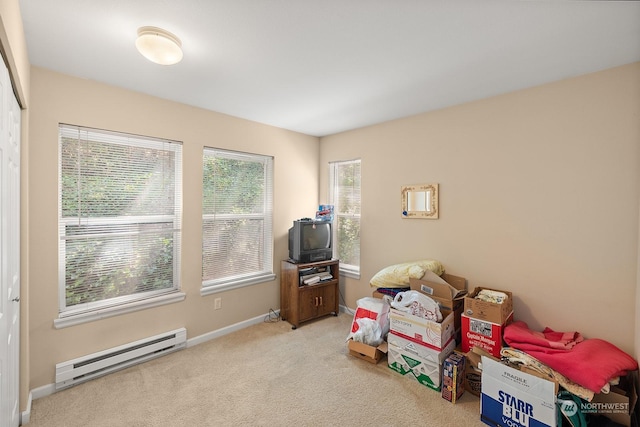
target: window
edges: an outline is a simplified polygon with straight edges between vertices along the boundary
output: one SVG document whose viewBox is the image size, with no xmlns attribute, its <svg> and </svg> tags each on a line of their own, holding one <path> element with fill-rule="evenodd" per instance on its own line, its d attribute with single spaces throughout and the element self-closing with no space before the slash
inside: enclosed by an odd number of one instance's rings
<svg viewBox="0 0 640 427">
<path fill-rule="evenodd" d="M 334 204 L 334 241 L 338 243 L 334 247 L 334 256 L 340 260 L 341 273 L 351 277 L 359 278 L 360 270 L 360 227 L 361 205 L 361 160 L 356 160 L 349 161 L 331 162 L 330 167 L 329 180 L 330 204 Z"/>
<path fill-rule="evenodd" d="M 132 305 L 145 306 L 159 304 L 154 298 L 179 293 L 179 258 L 181 226 L 181 143 L 66 125 L 59 125 L 59 248 L 60 318 L 99 312 L 100 318 L 116 306 L 125 311 L 130 311 Z M 55 326 L 65 326 L 64 321 Z"/>
<path fill-rule="evenodd" d="M 203 283 L 202 295 L 276 279 L 273 269 L 272 205 L 273 201 L 273 158 L 271 157 L 205 148 L 203 159 L 203 245 L 202 253 L 203 261 L 202 279 Z"/>
</svg>

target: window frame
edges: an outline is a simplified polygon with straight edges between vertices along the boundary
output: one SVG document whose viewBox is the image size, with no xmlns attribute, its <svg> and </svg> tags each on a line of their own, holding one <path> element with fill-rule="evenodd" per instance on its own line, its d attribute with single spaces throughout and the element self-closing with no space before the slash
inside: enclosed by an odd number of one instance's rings
<svg viewBox="0 0 640 427">
<path fill-rule="evenodd" d="M 339 205 L 338 188 L 338 181 L 337 177 L 340 165 L 341 166 L 357 163 L 360 165 L 360 178 L 362 175 L 362 160 L 358 158 L 349 160 L 329 162 L 329 203 L 334 205 L 334 224 L 338 218 L 357 218 L 361 228 L 362 198 L 362 189 L 360 184 L 360 193 L 359 214 L 352 214 L 342 213 Z M 360 257 L 358 265 L 344 263 L 340 258 L 340 254 L 338 250 L 339 246 L 339 227 L 333 226 L 334 256 L 340 260 L 340 274 L 356 279 L 360 279 Z M 361 239 L 358 235 L 358 247 L 359 253 L 361 248 Z M 360 183 L 363 181 L 360 179 Z"/>
<path fill-rule="evenodd" d="M 157 306 L 183 301 L 186 295 L 181 291 L 181 246 L 182 198 L 182 146 L 180 142 L 113 131 L 91 128 L 60 123 L 58 130 L 58 252 L 58 318 L 54 320 L 54 327 L 60 328 Z M 62 178 L 63 174 L 62 161 L 63 137 L 81 137 L 83 131 L 91 135 L 85 139 L 97 142 L 142 148 L 148 148 L 165 151 L 171 151 L 174 155 L 174 194 L 173 215 L 162 214 L 156 215 L 125 215 L 109 217 L 81 217 L 73 216 L 63 217 L 62 205 L 63 195 Z M 79 224 L 92 226 L 97 225 L 156 224 L 172 223 L 172 228 L 167 231 L 173 231 L 172 278 L 172 288 L 145 291 L 127 295 L 83 303 L 68 307 L 66 303 L 66 242 L 74 238 L 66 234 L 67 226 Z M 116 234 L 103 234 L 108 237 Z"/>
<path fill-rule="evenodd" d="M 274 198 L 274 157 L 266 155 L 236 151 L 204 146 L 202 160 L 203 173 L 202 202 L 202 225 L 203 229 L 202 250 L 201 295 L 203 296 L 243 287 L 255 285 L 261 283 L 273 281 L 276 277 L 273 266 L 274 260 L 273 204 Z M 208 156 L 244 161 L 261 162 L 265 165 L 265 183 L 263 213 L 237 214 L 205 214 L 204 197 L 205 192 L 204 183 L 204 172 L 205 162 Z M 232 275 L 214 279 L 204 279 L 205 259 L 205 235 L 204 228 L 207 221 L 241 219 L 260 219 L 264 220 L 263 231 L 263 247 L 260 249 L 264 255 L 263 268 L 247 273 Z"/>
</svg>

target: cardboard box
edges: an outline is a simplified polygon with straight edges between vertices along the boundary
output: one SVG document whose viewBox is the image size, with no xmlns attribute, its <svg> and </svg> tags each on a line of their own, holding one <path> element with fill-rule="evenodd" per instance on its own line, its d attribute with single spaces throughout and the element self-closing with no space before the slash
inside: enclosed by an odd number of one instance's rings
<svg viewBox="0 0 640 427">
<path fill-rule="evenodd" d="M 499 358 L 495 358 L 489 353 L 479 347 L 473 347 L 468 352 L 464 353 L 466 357 L 465 374 L 465 390 L 478 397 L 481 395 L 482 356 L 492 358 L 496 361 L 500 360 Z"/>
<path fill-rule="evenodd" d="M 387 335 L 387 341 L 389 346 L 393 346 L 402 350 L 407 354 L 412 354 L 419 357 L 421 359 L 433 363 L 442 364 L 444 358 L 442 354 L 443 352 L 450 353 L 455 349 L 455 342 L 451 339 L 442 350 L 436 350 L 432 348 L 415 342 L 405 337 L 397 335 L 392 331 Z"/>
<path fill-rule="evenodd" d="M 388 349 L 387 342 L 382 342 L 379 346 L 375 347 L 359 342 L 349 339 L 348 344 L 349 353 L 353 356 L 367 361 L 371 363 L 376 364 L 386 356 Z"/>
<path fill-rule="evenodd" d="M 556 384 L 551 381 L 517 370 L 487 357 L 482 357 L 482 380 L 480 409 L 482 422 L 495 427 L 502 426 L 520 427 L 537 426 L 549 426 L 553 427 L 557 425 L 556 410 Z"/>
<path fill-rule="evenodd" d="M 634 412 L 638 399 L 636 386 L 638 379 L 638 372 L 636 371 L 622 378 L 619 386 L 612 386 L 609 393 L 597 393 L 590 402 L 583 401 L 580 406 L 580 410 L 587 416 L 591 414 L 604 416 L 617 423 L 627 427 L 632 426 L 632 419 L 635 415 Z"/>
<path fill-rule="evenodd" d="M 372 294 L 373 297 L 376 298 L 382 299 L 384 298 L 384 294 L 381 293 L 377 291 L 374 291 Z"/>
<path fill-rule="evenodd" d="M 464 392 L 465 364 L 465 355 L 454 351 L 454 352 L 445 359 L 443 363 L 442 396 L 443 398 L 454 403 L 461 397 Z"/>
<path fill-rule="evenodd" d="M 466 279 L 462 277 L 446 274 L 439 276 L 428 270 L 422 279 L 409 279 L 411 289 L 423 293 L 431 298 L 439 304 L 442 309 L 446 309 L 454 312 L 454 325 L 456 331 L 460 330 L 461 324 L 460 317 L 464 308 L 464 298 L 467 293 Z"/>
<path fill-rule="evenodd" d="M 482 372 L 477 366 L 473 366 L 470 362 L 466 364 L 465 371 L 464 385 L 465 391 L 479 397 L 481 394 L 481 376 Z M 470 360 L 467 357 L 467 362 Z"/>
<path fill-rule="evenodd" d="M 462 314 L 462 340 L 461 345 L 462 351 L 466 353 L 476 346 L 481 348 L 489 353 L 493 356 L 499 358 L 501 349 L 503 348 L 503 338 L 504 327 L 512 321 L 513 317 L 512 312 L 504 324 L 498 324 L 473 318 Z"/>
<path fill-rule="evenodd" d="M 454 351 L 455 343 L 452 339 L 447 346 L 440 352 L 436 352 L 436 362 L 433 358 L 425 359 L 421 357 L 409 350 L 397 347 L 389 343 L 387 356 L 389 368 L 434 390 L 441 391 L 442 363 L 446 357 Z"/>
<path fill-rule="evenodd" d="M 498 324 L 504 324 L 513 311 L 513 297 L 511 292 L 481 287 L 476 287 L 473 292 L 464 298 L 464 310 L 463 314 L 469 317 Z M 485 289 L 501 292 L 507 295 L 507 299 L 499 304 L 476 299 L 475 297 L 480 291 Z"/>
<path fill-rule="evenodd" d="M 439 323 L 432 321 L 392 308 L 389 313 L 390 331 L 397 335 L 405 338 L 422 345 L 430 347 L 435 350 L 441 351 L 449 342 L 454 335 L 454 314 L 449 310 L 441 310 L 443 321 Z"/>
</svg>

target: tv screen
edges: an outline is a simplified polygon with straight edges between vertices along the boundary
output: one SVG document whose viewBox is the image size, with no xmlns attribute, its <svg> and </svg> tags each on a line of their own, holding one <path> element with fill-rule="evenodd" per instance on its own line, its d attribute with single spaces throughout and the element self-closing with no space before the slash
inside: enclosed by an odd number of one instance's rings
<svg viewBox="0 0 640 427">
<path fill-rule="evenodd" d="M 324 221 L 302 220 L 295 220 L 293 225 L 289 230 L 289 258 L 296 262 L 316 262 L 330 260 L 332 257 L 332 223 Z"/>
<path fill-rule="evenodd" d="M 331 230 L 328 223 L 314 223 L 312 224 L 303 224 L 302 235 L 302 242 L 303 250 L 313 250 L 331 248 Z"/>
</svg>

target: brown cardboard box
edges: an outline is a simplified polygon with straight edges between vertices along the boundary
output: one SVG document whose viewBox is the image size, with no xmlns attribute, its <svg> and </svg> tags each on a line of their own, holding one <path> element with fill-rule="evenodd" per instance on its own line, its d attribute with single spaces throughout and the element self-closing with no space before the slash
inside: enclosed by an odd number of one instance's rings
<svg viewBox="0 0 640 427">
<path fill-rule="evenodd" d="M 513 311 L 513 297 L 511 292 L 495 289 L 483 287 L 476 287 L 473 292 L 464 298 L 464 314 L 469 317 L 494 323 L 501 325 L 505 323 Z M 507 299 L 500 304 L 484 301 L 474 297 L 483 289 L 498 291 L 507 295 Z"/>
<path fill-rule="evenodd" d="M 465 367 L 465 371 L 464 386 L 465 390 L 474 395 L 478 397 L 481 395 L 481 370 L 478 369 L 477 366 L 471 366 L 468 358 L 466 359 L 469 364 Z"/>
<path fill-rule="evenodd" d="M 634 411 L 638 399 L 636 387 L 636 383 L 638 379 L 638 372 L 636 371 L 622 378 L 620 386 L 612 386 L 608 394 L 600 393 L 595 395 L 591 402 L 583 402 L 580 409 L 584 413 L 604 416 L 617 423 L 627 427 L 632 426 L 632 417 L 635 416 Z"/>
<path fill-rule="evenodd" d="M 461 321 L 460 317 L 464 307 L 464 298 L 467 293 L 466 279 L 462 277 L 451 275 L 446 273 L 440 276 L 435 275 L 435 273 L 428 271 L 422 279 L 416 279 L 410 278 L 410 288 L 425 294 L 437 302 L 441 308 L 449 310 L 454 312 L 454 323 L 455 331 L 459 331 L 461 326 Z"/>
<path fill-rule="evenodd" d="M 374 291 L 372 294 L 372 295 L 374 298 L 378 298 L 382 299 L 384 298 L 384 294 L 381 293 L 377 291 Z"/>
<path fill-rule="evenodd" d="M 348 343 L 349 354 L 353 356 L 367 361 L 371 363 L 376 364 L 386 356 L 388 350 L 388 346 L 386 341 L 375 347 L 359 342 L 350 339 Z"/>
<path fill-rule="evenodd" d="M 464 353 L 466 357 L 465 376 L 464 384 L 465 390 L 474 395 L 479 397 L 481 394 L 481 377 L 482 371 L 481 360 L 482 356 L 492 357 L 489 353 L 478 347 L 473 347 L 469 352 Z M 496 357 L 495 360 L 499 360 Z"/>
</svg>

